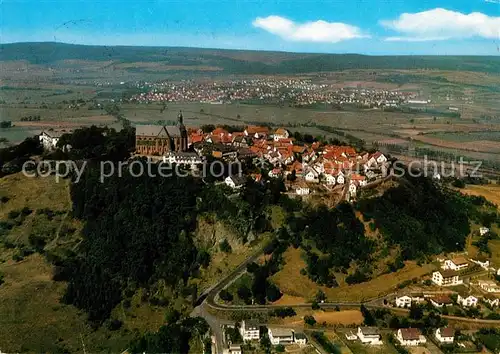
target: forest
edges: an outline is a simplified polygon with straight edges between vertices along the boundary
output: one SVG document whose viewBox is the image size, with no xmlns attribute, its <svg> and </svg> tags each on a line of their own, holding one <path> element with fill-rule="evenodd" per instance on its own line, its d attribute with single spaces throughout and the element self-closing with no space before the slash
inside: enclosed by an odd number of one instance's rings
<svg viewBox="0 0 500 354">
<path fill-rule="evenodd" d="M 470 232 L 469 220 L 475 209 L 469 198 L 462 195 L 434 182 L 432 179 L 423 177 L 411 177 L 407 172 L 398 186 L 387 190 L 381 197 L 361 199 L 356 206 L 363 214 L 365 220 L 373 222 L 387 241 L 391 244 L 400 246 L 403 259 L 421 259 L 428 255 L 463 250 L 466 238 Z"/>
</svg>

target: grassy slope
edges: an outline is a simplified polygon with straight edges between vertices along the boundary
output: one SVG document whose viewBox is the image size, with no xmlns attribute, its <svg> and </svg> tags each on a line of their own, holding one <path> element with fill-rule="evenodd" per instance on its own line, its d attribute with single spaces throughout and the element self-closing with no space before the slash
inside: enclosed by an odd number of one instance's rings
<svg viewBox="0 0 500 354">
<path fill-rule="evenodd" d="M 124 326 L 114 333 L 103 327 L 94 332 L 88 325 L 85 314 L 80 312 L 77 308 L 59 303 L 67 285 L 63 282 L 55 282 L 51 280 L 53 267 L 40 254 L 33 254 L 18 262 L 12 261 L 12 255 L 18 251 L 0 246 L 0 271 L 5 277 L 5 282 L 0 288 L 0 350 L 10 352 L 22 351 L 27 352 L 54 352 L 64 348 L 71 352 L 81 351 L 83 342 L 88 352 L 100 352 L 104 351 L 121 352 L 135 335 L 146 330 L 155 330 L 163 323 L 164 309 L 140 302 L 140 293 L 135 296 L 129 309 L 124 309 L 119 306 L 113 311 L 113 317 L 124 321 Z M 15 174 L 0 179 L 0 195 L 11 198 L 6 204 L 0 204 L 0 220 L 5 220 L 10 210 L 18 210 L 26 206 L 34 210 L 48 208 L 62 213 L 51 220 L 34 212 L 26 218 L 21 226 L 14 227 L 7 236 L 10 241 L 15 243 L 20 247 L 27 244 L 27 236 L 34 231 L 42 232 L 46 229 L 49 243 L 46 247 L 56 251 L 65 247 L 73 248 L 79 241 L 79 230 L 82 224 L 63 213 L 69 210 L 71 205 L 69 196 L 68 181 L 55 182 L 55 178 L 28 178 L 20 174 Z M 50 242 L 56 235 L 62 222 L 77 229 L 74 233 L 61 238 L 56 242 Z"/>
<path fill-rule="evenodd" d="M 461 192 L 472 195 L 484 196 L 487 200 L 497 205 L 497 207 L 500 206 L 500 185 L 495 185 L 491 184 L 489 185 L 467 185 L 465 189 L 460 189 Z M 500 239 L 490 240 L 488 244 L 492 253 L 491 260 L 492 265 L 496 266 L 496 267 L 500 266 Z M 477 240 L 478 236 L 474 238 L 469 240 L 467 249 L 468 253 L 472 256 L 476 255 L 478 251 L 476 247 L 472 246 L 472 242 Z M 494 231 L 498 232 L 499 230 L 493 227 Z"/>
<path fill-rule="evenodd" d="M 285 252 L 284 257 L 286 263 L 282 270 L 277 273 L 270 279 L 286 294 L 312 300 L 319 289 L 322 289 L 330 300 L 341 301 L 359 301 L 383 295 L 395 289 L 397 285 L 404 281 L 419 277 L 429 272 L 434 268 L 430 265 L 418 266 L 413 262 L 406 262 L 406 266 L 402 269 L 394 273 L 385 274 L 367 282 L 350 286 L 343 284 L 336 288 L 328 288 L 323 286 L 319 286 L 305 275 L 300 275 L 300 269 L 307 267 L 301 256 L 301 249 L 295 249 L 291 247 Z"/>
<path fill-rule="evenodd" d="M 69 194 L 69 182 L 64 180 L 56 183 L 55 178 L 29 178 L 17 173 L 0 179 L 0 196 L 6 196 L 11 199 L 5 204 L 0 204 L 0 220 L 7 220 L 10 211 L 19 210 L 26 206 L 33 210 L 33 214 L 28 215 L 20 226 L 16 226 L 4 237 L 16 245 L 16 249 L 8 249 L 0 242 L 0 273 L 4 274 L 5 282 L 0 289 L 0 350 L 11 352 L 55 352 L 64 348 L 71 352 L 82 351 L 82 339 L 88 352 L 120 352 L 124 350 L 131 339 L 139 333 L 146 331 L 156 331 L 164 322 L 165 308 L 153 306 L 146 302 L 141 301 L 142 291 L 140 290 L 133 296 L 130 307 L 126 308 L 121 304 L 114 309 L 112 318 L 121 320 L 124 324 L 120 330 L 113 332 L 104 326 L 95 331 L 91 329 L 86 321 L 86 315 L 74 307 L 60 303 L 60 298 L 64 295 L 67 283 L 51 281 L 53 268 L 39 253 L 31 255 L 18 262 L 13 261 L 12 257 L 21 248 L 29 245 L 28 237 L 32 232 L 45 235 L 48 243 L 45 249 L 57 252 L 65 248 L 73 249 L 81 239 L 79 232 L 83 225 L 77 220 L 72 219 L 69 213 L 71 202 Z M 225 275 L 250 255 L 268 239 L 265 234 L 251 247 L 241 245 L 233 247 L 233 252 L 229 254 L 219 252 L 216 246 L 212 248 L 212 261 L 207 269 L 202 269 L 199 277 L 191 281 L 199 284 L 199 289 L 203 289 Z M 176 299 L 168 305 L 181 311 L 189 305 L 183 299 Z M 51 219 L 35 211 L 45 207 L 59 213 Z M 74 228 L 74 232 L 64 236 L 61 235 L 55 240 L 61 225 Z M 171 290 L 158 283 L 155 291 L 161 291 L 169 299 Z M 275 218 L 277 223 L 281 220 L 279 211 L 274 210 Z"/>
</svg>

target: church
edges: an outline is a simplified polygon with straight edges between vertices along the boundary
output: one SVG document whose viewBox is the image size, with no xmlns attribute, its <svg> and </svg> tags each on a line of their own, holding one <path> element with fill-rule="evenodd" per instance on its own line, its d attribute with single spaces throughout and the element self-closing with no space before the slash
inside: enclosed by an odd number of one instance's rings
<svg viewBox="0 0 500 354">
<path fill-rule="evenodd" d="M 170 152 L 182 152 L 188 150 L 188 137 L 186 128 L 183 123 L 183 117 L 181 111 L 178 116 L 178 123 L 174 126 L 152 125 L 136 125 L 136 153 L 143 155 L 164 155 Z"/>
</svg>

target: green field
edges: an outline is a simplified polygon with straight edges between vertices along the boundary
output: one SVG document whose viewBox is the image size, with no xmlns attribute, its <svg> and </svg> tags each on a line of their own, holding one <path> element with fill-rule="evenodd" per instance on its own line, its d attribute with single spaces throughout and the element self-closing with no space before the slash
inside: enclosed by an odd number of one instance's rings
<svg viewBox="0 0 500 354">
<path fill-rule="evenodd" d="M 481 140 L 486 140 L 500 142 L 500 131 L 491 132 L 487 131 L 482 132 L 473 132 L 465 133 L 455 132 L 445 133 L 447 132 L 441 133 L 433 133 L 427 135 L 440 139 L 447 140 L 459 142 L 469 142 Z"/>
</svg>

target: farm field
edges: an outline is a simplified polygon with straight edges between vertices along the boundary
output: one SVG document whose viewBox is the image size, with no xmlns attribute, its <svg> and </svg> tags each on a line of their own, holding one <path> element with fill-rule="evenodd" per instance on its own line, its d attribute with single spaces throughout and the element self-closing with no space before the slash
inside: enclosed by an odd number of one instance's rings
<svg viewBox="0 0 500 354">
<path fill-rule="evenodd" d="M 464 188 L 460 189 L 460 192 L 471 195 L 482 196 L 499 207 L 500 207 L 500 185 L 492 184 L 486 185 L 468 185 Z"/>
<path fill-rule="evenodd" d="M 448 132 L 436 133 L 426 135 L 432 137 L 442 140 L 449 140 L 455 142 L 465 142 L 478 141 L 476 140 L 483 141 L 481 140 L 490 141 L 500 141 L 500 131 L 486 131 L 482 132 L 466 132 L 462 133 L 458 132 L 452 132 L 446 133 Z"/>
<path fill-rule="evenodd" d="M 327 296 L 327 301 L 350 301 L 357 302 L 381 296 L 395 289 L 397 285 L 404 281 L 419 277 L 432 271 L 433 266 L 428 264 L 421 267 L 417 266 L 415 262 L 407 262 L 404 268 L 394 273 L 382 275 L 370 281 L 349 286 L 341 283 L 339 287 L 335 288 L 329 288 L 317 285 L 305 275 L 300 274 L 300 270 L 306 266 L 305 262 L 301 259 L 301 250 L 290 247 L 284 254 L 285 265 L 281 270 L 270 278 L 280 289 L 283 293 L 294 297 L 303 298 L 311 300 L 320 288 Z"/>
</svg>

